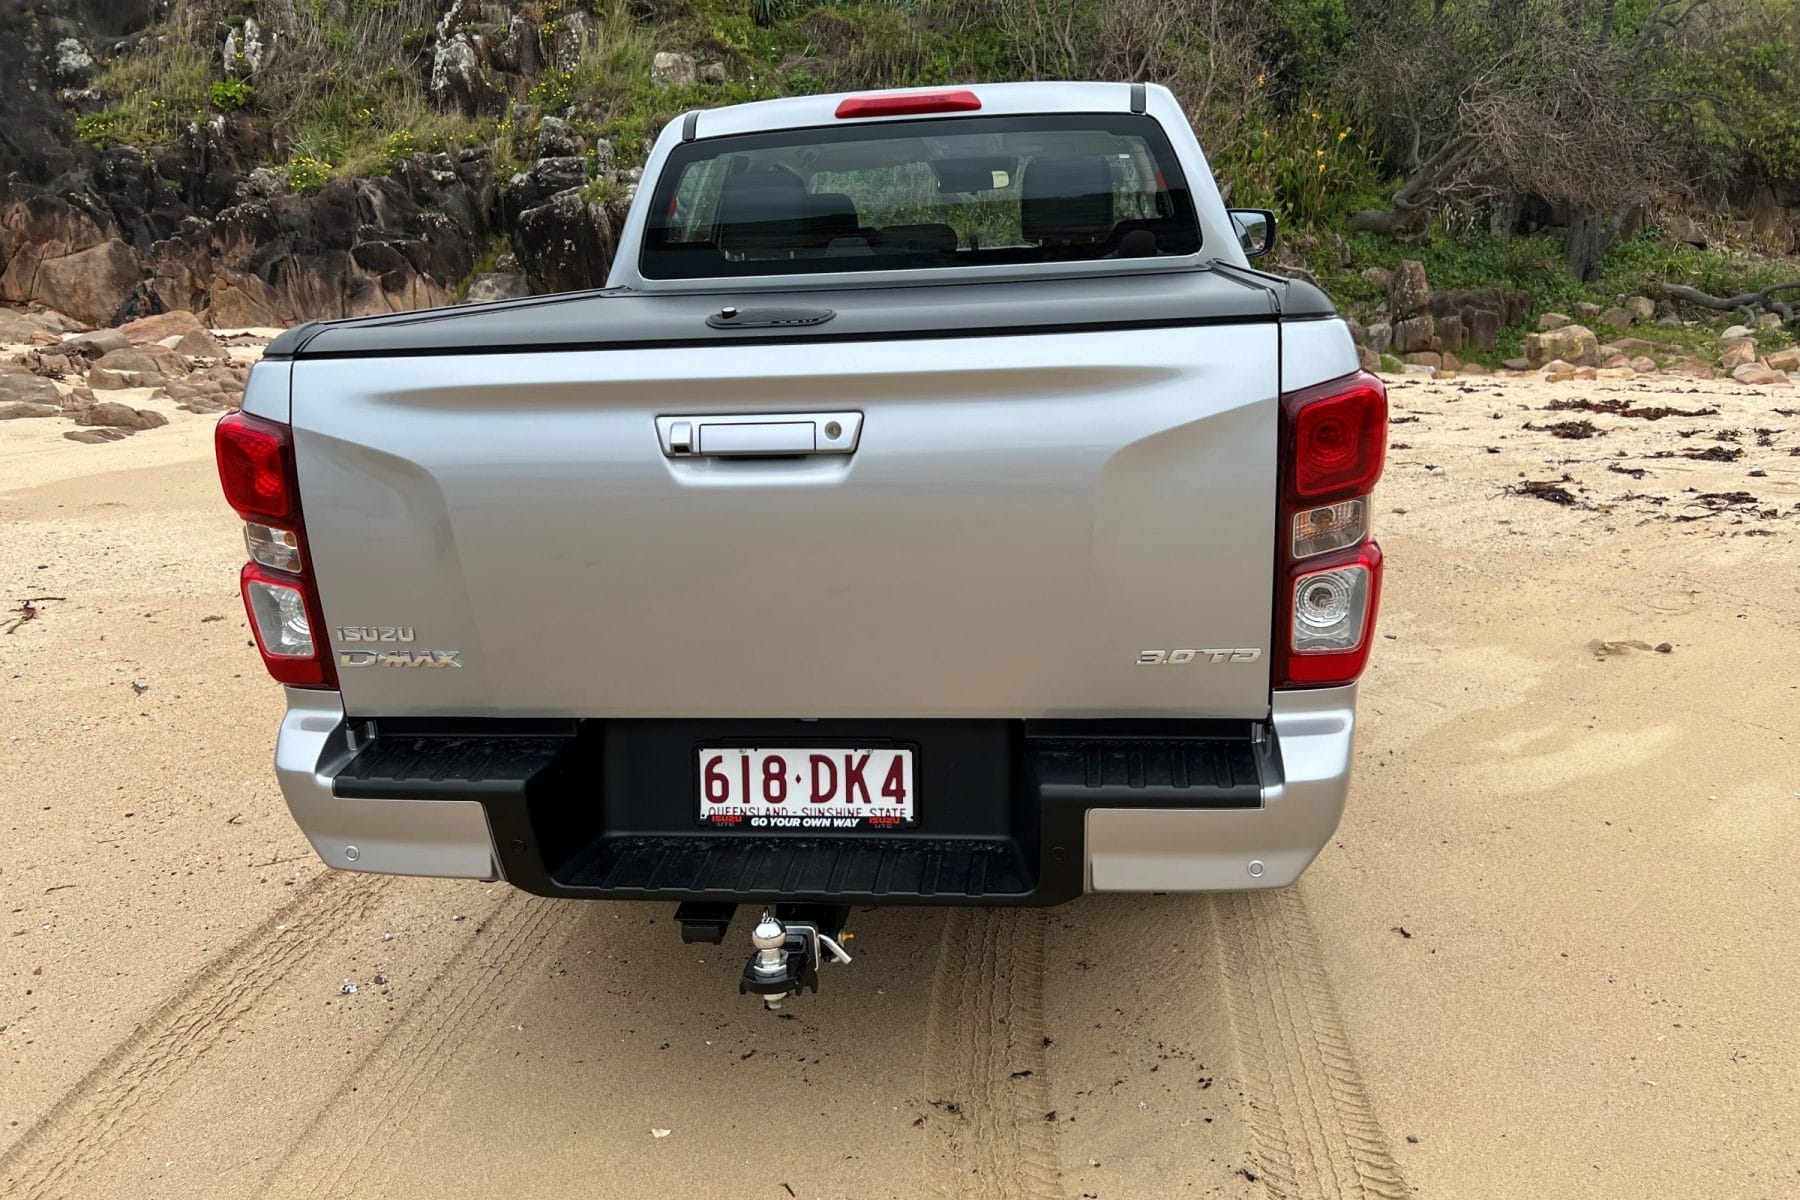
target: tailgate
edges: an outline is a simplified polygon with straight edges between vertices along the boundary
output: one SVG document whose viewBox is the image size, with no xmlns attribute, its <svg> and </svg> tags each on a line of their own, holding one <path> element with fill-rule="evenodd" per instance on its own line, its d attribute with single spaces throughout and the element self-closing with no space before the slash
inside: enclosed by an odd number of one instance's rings
<svg viewBox="0 0 1800 1200">
<path fill-rule="evenodd" d="M 1262 322 L 1025 335 L 295 361 L 293 421 L 308 533 L 346 707 L 354 715 L 762 717 L 1259 716 L 1267 712 L 1276 460 L 1278 325 Z M 860 437 L 852 454 L 737 458 L 666 456 L 658 417 L 859 413 Z M 1175 655 L 1140 666 L 1144 650 L 1244 651 Z"/>
</svg>

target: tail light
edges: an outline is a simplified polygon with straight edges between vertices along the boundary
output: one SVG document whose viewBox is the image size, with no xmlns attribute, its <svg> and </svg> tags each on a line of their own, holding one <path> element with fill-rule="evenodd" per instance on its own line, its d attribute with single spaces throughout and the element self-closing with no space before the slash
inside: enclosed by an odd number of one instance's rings
<svg viewBox="0 0 1800 1200">
<path fill-rule="evenodd" d="M 966 89 L 931 91 L 915 91 L 847 97 L 836 107 L 835 116 L 840 119 L 912 115 L 979 110 L 982 106 L 978 95 Z"/>
<path fill-rule="evenodd" d="M 227 500 L 245 522 L 245 541 L 250 560 L 241 572 L 241 588 L 250 624 L 267 670 L 277 681 L 296 687 L 333 688 L 337 682 L 322 631 L 321 610 L 307 552 L 295 470 L 291 430 L 287 426 L 236 411 L 223 417 L 216 428 L 215 445 L 221 482 Z"/>
<path fill-rule="evenodd" d="M 1281 472 L 1274 680 L 1278 688 L 1335 686 L 1355 681 L 1366 664 L 1380 596 L 1382 561 L 1380 549 L 1370 538 L 1370 495 L 1383 469 L 1387 429 L 1387 405 L 1384 387 L 1377 377 L 1361 372 L 1282 396 L 1280 443 Z"/>
</svg>

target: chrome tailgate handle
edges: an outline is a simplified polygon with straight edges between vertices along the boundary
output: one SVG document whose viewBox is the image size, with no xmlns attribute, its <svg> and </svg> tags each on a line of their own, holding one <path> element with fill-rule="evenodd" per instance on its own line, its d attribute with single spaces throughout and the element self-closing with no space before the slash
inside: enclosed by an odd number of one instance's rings
<svg viewBox="0 0 1800 1200">
<path fill-rule="evenodd" d="M 807 455 L 849 455 L 856 449 L 862 420 L 861 412 L 663 416 L 655 418 L 662 452 L 670 458 L 707 457 L 787 457 Z"/>
</svg>

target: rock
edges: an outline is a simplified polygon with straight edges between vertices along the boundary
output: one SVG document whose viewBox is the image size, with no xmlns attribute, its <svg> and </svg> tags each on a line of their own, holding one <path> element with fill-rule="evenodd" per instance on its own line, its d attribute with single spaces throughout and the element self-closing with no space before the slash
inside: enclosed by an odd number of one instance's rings
<svg viewBox="0 0 1800 1200">
<path fill-rule="evenodd" d="M 1644 321 L 1650 320 L 1656 312 L 1654 300 L 1640 295 L 1626 297 L 1621 306 L 1637 320 Z"/>
<path fill-rule="evenodd" d="M 554 195 L 548 202 L 520 213 L 513 230 L 513 247 L 535 292 L 555 292 L 598 287 L 603 285 L 624 213 L 624 205 L 605 205 L 589 202 L 575 189 Z"/>
<path fill-rule="evenodd" d="M 1520 357 L 1503 360 L 1503 367 L 1511 371 L 1523 372 L 1530 369 L 1530 364 L 1528 359 Z"/>
<path fill-rule="evenodd" d="M 93 367 L 86 373 L 86 384 L 88 388 L 96 391 L 107 390 L 119 390 L 137 386 L 136 377 L 99 367 Z"/>
<path fill-rule="evenodd" d="M 1379 372 L 1382 367 L 1382 355 L 1366 345 L 1357 346 L 1358 361 L 1361 369 L 1371 372 Z"/>
<path fill-rule="evenodd" d="M 721 61 L 711 61 L 700 65 L 698 72 L 698 77 L 701 82 L 713 85 L 721 85 L 725 83 L 727 78 L 725 64 Z"/>
<path fill-rule="evenodd" d="M 173 310 L 129 322 L 118 329 L 133 345 L 158 344 L 187 356 L 221 358 L 226 357 L 226 351 L 194 313 L 186 310 Z"/>
<path fill-rule="evenodd" d="M 464 296 L 464 303 L 482 303 L 523 297 L 530 294 L 530 286 L 524 275 L 518 273 L 500 272 L 486 272 L 476 276 Z"/>
<path fill-rule="evenodd" d="M 1618 329 L 1629 328 L 1634 319 L 1633 314 L 1622 306 L 1616 306 L 1605 309 L 1598 316 L 1599 323 Z"/>
<path fill-rule="evenodd" d="M 1573 324 L 1547 331 L 1526 334 L 1523 346 L 1525 357 L 1533 368 L 1558 360 L 1577 366 L 1593 366 L 1599 362 L 1598 339 L 1592 331 L 1581 325 Z"/>
<path fill-rule="evenodd" d="M 32 403 L 18 402 L 6 403 L 0 402 L 0 421 L 30 418 L 58 416 L 64 411 L 59 403 Z"/>
<path fill-rule="evenodd" d="M 691 86 L 696 83 L 697 71 L 694 57 L 688 53 L 663 51 L 653 54 L 650 77 L 654 86 Z"/>
<path fill-rule="evenodd" d="M 0 309 L 0 345 L 29 343 L 39 333 L 54 332 L 50 323 L 37 314 Z M 4 253 L 4 245 L 0 243 L 0 253 Z"/>
<path fill-rule="evenodd" d="M 1647 356 L 1639 355 L 1629 359 L 1629 365 L 1636 371 L 1640 373 L 1652 373 L 1657 369 L 1655 360 Z"/>
<path fill-rule="evenodd" d="M 1571 364 L 1559 359 L 1545 364 L 1542 369 L 1542 377 L 1549 382 L 1561 382 L 1575 378 L 1576 368 Z"/>
<path fill-rule="evenodd" d="M 1428 366 L 1435 370 L 1442 368 L 1442 358 L 1439 353 L 1428 351 L 1417 351 L 1404 354 L 1403 361 L 1409 365 L 1419 365 Z"/>
<path fill-rule="evenodd" d="M 1431 295 L 1423 264 L 1415 260 L 1403 260 L 1392 274 L 1388 290 L 1390 315 L 1397 320 L 1403 320 L 1426 310 L 1430 303 Z"/>
<path fill-rule="evenodd" d="M 582 187 L 591 180 L 589 160 L 584 156 L 570 156 L 557 158 L 540 158 L 530 172 L 537 194 L 546 198 L 564 190 Z"/>
<path fill-rule="evenodd" d="M 61 393 L 50 379 L 31 373 L 0 374 L 0 403 L 50 404 L 61 406 Z"/>
<path fill-rule="evenodd" d="M 1790 348 L 1770 353 L 1763 360 L 1769 368 L 1789 372 L 1800 371 L 1800 347 L 1790 347 Z"/>
<path fill-rule="evenodd" d="M 103 328 L 65 340 L 57 348 L 58 352 L 70 357 L 77 357 L 91 361 L 115 350 L 129 349 L 132 344 L 126 334 L 115 328 Z"/>
<path fill-rule="evenodd" d="M 1789 379 L 1785 372 L 1767 367 L 1757 363 L 1749 363 L 1738 366 L 1731 373 L 1732 379 L 1743 384 L 1780 386 L 1789 384 Z"/>
<path fill-rule="evenodd" d="M 1745 336 L 1725 341 L 1721 357 L 1721 367 L 1728 372 L 1743 364 L 1756 362 L 1757 356 L 1757 349 L 1755 341 Z"/>
<path fill-rule="evenodd" d="M 1603 368 L 1614 369 L 1630 366 L 1629 361 L 1625 354 L 1615 352 L 1609 355 L 1603 354 L 1599 365 Z"/>
<path fill-rule="evenodd" d="M 505 92 L 495 81 L 475 39 L 461 29 L 449 31 L 445 27 L 460 13 L 461 4 L 453 4 L 438 28 L 438 40 L 434 49 L 428 87 L 433 100 L 440 109 L 459 112 L 464 116 L 473 117 L 497 111 L 504 104 Z"/>
<path fill-rule="evenodd" d="M 1559 329 L 1570 324 L 1573 319 L 1566 314 L 1555 312 L 1547 312 L 1540 315 L 1537 322 L 1537 329 L 1541 332 Z"/>
<path fill-rule="evenodd" d="M 1741 339 L 1751 338 L 1755 337 L 1755 331 L 1752 327 L 1741 324 L 1736 324 L 1725 329 L 1721 335 L 1722 341 L 1728 342 Z"/>
<path fill-rule="evenodd" d="M 537 136 L 538 155 L 542 158 L 556 158 L 580 156 L 587 151 L 587 141 L 574 126 L 567 121 L 555 116 L 545 116 L 540 123 Z"/>
<path fill-rule="evenodd" d="M 1384 267 L 1372 266 L 1363 270 L 1360 274 L 1361 278 L 1376 291 L 1384 294 L 1388 293 L 1393 273 Z"/>
<path fill-rule="evenodd" d="M 1352 337 L 1353 345 L 1362 346 L 1367 344 L 1367 335 L 1366 330 L 1362 324 L 1353 318 L 1345 316 L 1343 320 Z"/>
<path fill-rule="evenodd" d="M 74 417 L 77 424 L 88 426 L 100 426 L 133 430 L 143 430 L 168 425 L 166 416 L 152 410 L 134 409 L 127 405 L 109 401 L 103 401 L 75 412 Z"/>
<path fill-rule="evenodd" d="M 1578 301 L 1573 306 L 1576 314 L 1587 317 L 1596 317 L 1603 311 L 1601 306 L 1595 303 L 1587 301 Z"/>
<path fill-rule="evenodd" d="M 1677 214 L 1668 220 L 1665 230 L 1674 241 L 1704 249 L 1708 244 L 1707 235 L 1697 222 L 1684 214 Z"/>
<path fill-rule="evenodd" d="M 1366 329 L 1367 343 L 1378 355 L 1387 353 L 1392 346 L 1393 338 L 1393 327 L 1387 321 L 1371 323 Z"/>
<path fill-rule="evenodd" d="M 1484 350 L 1491 350 L 1495 347 L 1500 326 L 1500 312 L 1470 308 L 1463 311 L 1463 323 L 1467 331 L 1466 342 L 1468 346 Z"/>
<path fill-rule="evenodd" d="M 1701 359 L 1690 357 L 1664 367 L 1662 373 L 1666 375 L 1679 375 L 1704 380 L 1716 378 L 1716 373 L 1712 367 Z"/>
<path fill-rule="evenodd" d="M 94 72 L 95 60 L 82 43 L 73 37 L 65 37 L 56 43 L 50 63 L 51 72 L 60 81 L 69 85 L 83 85 Z"/>
<path fill-rule="evenodd" d="M 132 381 L 128 386 L 155 386 L 166 380 L 183 377 L 189 373 L 190 367 L 182 355 L 165 347 L 153 343 L 124 350 L 113 351 L 94 361 L 94 368 L 123 376 Z"/>
<path fill-rule="evenodd" d="M 580 66 L 585 48 L 593 41 L 595 33 L 592 18 L 578 5 L 566 5 L 555 21 L 555 31 L 551 39 L 550 62 L 553 69 L 563 73 L 573 72 Z"/>
<path fill-rule="evenodd" d="M 0 278 L 0 299 L 17 303 L 38 302 L 96 325 L 112 322 L 142 276 L 136 256 L 122 240 L 112 238 L 82 249 L 59 252 L 58 242 L 26 242 L 14 252 Z"/>
<path fill-rule="evenodd" d="M 1618 351 L 1628 353 L 1650 351 L 1656 349 L 1656 343 L 1637 337 L 1616 338 L 1611 344 Z"/>
<path fill-rule="evenodd" d="M 1446 318 L 1434 318 L 1434 346 L 1440 350 L 1451 351 L 1459 351 L 1463 348 L 1465 340 L 1465 328 L 1459 316 L 1454 315 Z"/>
<path fill-rule="evenodd" d="M 1429 377 L 1435 377 L 1437 369 L 1429 365 L 1423 364 L 1404 364 L 1401 369 L 1401 373 L 1405 375 L 1419 375 Z"/>
<path fill-rule="evenodd" d="M 1485 376 L 1493 374 L 1491 369 L 1481 363 L 1470 362 L 1462 364 L 1461 373 L 1465 376 Z"/>
<path fill-rule="evenodd" d="M 1393 349 L 1402 354 L 1432 349 L 1436 336 L 1434 318 L 1427 314 L 1399 321 L 1394 326 Z"/>
<path fill-rule="evenodd" d="M 1441 368 L 1447 371 L 1455 372 L 1461 369 L 1463 363 L 1458 357 L 1451 353 L 1444 353 L 1441 357 Z"/>
<path fill-rule="evenodd" d="M 1759 315 L 1756 322 L 1758 329 L 1765 330 L 1779 329 L 1783 324 L 1782 318 L 1776 313 L 1766 312 Z"/>
<path fill-rule="evenodd" d="M 66 439 L 79 443 L 96 444 L 118 441 L 130 436 L 132 430 L 108 427 L 65 431 L 63 435 Z"/>
</svg>

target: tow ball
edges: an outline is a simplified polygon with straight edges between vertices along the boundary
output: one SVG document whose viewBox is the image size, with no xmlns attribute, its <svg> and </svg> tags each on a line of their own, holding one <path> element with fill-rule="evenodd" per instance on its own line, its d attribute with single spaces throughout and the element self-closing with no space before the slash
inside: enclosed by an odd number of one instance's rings
<svg viewBox="0 0 1800 1200">
<path fill-rule="evenodd" d="M 779 1011 L 788 997 L 808 989 L 816 994 L 819 989 L 818 967 L 826 955 L 845 965 L 853 960 L 837 939 L 822 931 L 821 924 L 841 930 L 844 910 L 811 911 L 783 919 L 772 910 L 765 909 L 750 935 L 754 947 L 740 979 L 740 993 L 760 995 L 767 1011 Z"/>
</svg>

